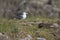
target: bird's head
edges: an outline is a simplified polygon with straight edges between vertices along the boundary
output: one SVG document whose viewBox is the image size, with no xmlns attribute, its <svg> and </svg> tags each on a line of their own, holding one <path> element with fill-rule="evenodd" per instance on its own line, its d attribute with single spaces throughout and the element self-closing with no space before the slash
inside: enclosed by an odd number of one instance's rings
<svg viewBox="0 0 60 40">
<path fill-rule="evenodd" d="M 29 13 L 23 12 L 23 15 L 25 15 Z"/>
</svg>

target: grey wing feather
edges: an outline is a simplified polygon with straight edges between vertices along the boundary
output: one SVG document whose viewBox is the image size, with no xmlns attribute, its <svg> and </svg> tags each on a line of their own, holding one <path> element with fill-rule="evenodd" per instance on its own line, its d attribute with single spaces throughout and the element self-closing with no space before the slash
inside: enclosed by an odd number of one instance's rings
<svg viewBox="0 0 60 40">
<path fill-rule="evenodd" d="M 15 17 L 18 19 L 22 19 L 24 17 L 21 15 Z"/>
</svg>

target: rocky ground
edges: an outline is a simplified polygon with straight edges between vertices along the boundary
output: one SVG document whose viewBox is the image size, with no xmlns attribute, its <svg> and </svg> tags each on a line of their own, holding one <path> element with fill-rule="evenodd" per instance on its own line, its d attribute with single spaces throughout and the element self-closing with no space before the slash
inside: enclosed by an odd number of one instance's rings
<svg viewBox="0 0 60 40">
<path fill-rule="evenodd" d="M 60 8 L 60 4 L 59 6 L 60 1 L 59 0 L 55 1 L 57 0 L 19 0 L 21 1 L 17 0 L 18 1 L 14 0 L 10 0 L 6 1 L 8 0 L 4 1 L 3 0 L 1 1 L 0 2 L 1 3 L 0 6 L 1 4 L 0 9 L 0 16 L 3 17 L 10 18 L 14 18 L 17 14 L 19 9 L 20 12 L 24 11 L 30 14 L 27 15 L 30 16 L 41 16 L 51 18 L 60 18 L 60 10 L 59 12 Z"/>
</svg>

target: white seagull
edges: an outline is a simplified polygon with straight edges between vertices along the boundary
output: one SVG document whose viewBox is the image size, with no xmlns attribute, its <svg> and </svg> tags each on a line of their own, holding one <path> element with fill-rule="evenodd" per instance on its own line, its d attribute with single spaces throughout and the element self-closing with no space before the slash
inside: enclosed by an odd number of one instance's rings
<svg viewBox="0 0 60 40">
<path fill-rule="evenodd" d="M 20 15 L 16 16 L 16 18 L 21 19 L 26 19 L 27 15 L 25 15 L 29 13 L 24 12 Z"/>
</svg>

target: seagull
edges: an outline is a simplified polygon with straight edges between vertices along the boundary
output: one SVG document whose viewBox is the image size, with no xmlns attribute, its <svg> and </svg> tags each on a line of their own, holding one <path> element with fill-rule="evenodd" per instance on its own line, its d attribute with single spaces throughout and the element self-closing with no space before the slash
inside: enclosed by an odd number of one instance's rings
<svg viewBox="0 0 60 40">
<path fill-rule="evenodd" d="M 18 19 L 26 19 L 28 13 L 24 12 L 21 13 L 23 14 L 19 14 L 15 17 Z"/>
</svg>

